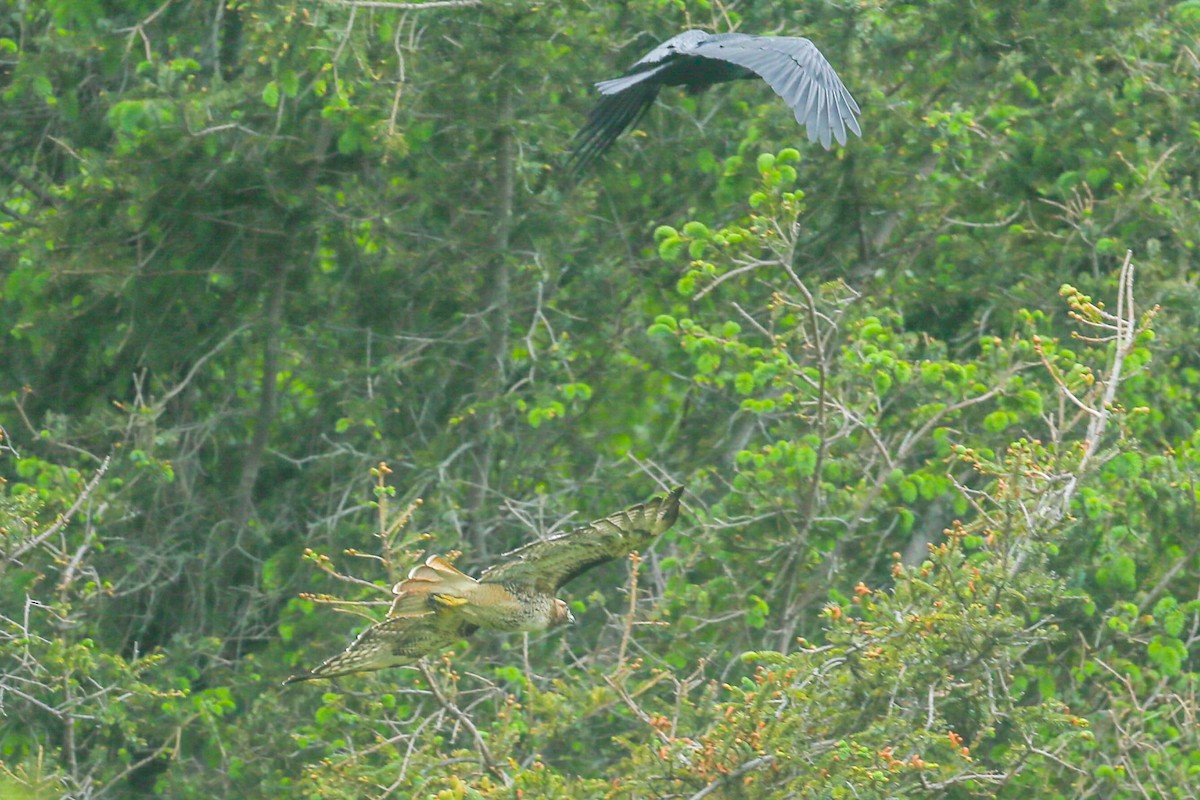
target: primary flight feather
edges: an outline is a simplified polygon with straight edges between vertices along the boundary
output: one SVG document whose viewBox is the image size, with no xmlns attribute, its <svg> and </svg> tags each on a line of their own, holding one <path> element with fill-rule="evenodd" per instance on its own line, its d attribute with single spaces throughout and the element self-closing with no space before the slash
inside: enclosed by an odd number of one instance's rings
<svg viewBox="0 0 1200 800">
<path fill-rule="evenodd" d="M 665 494 L 562 534 L 531 543 L 503 555 L 501 562 L 484 570 L 477 580 L 459 571 L 440 555 L 431 555 L 393 588 L 394 600 L 387 619 L 365 630 L 347 649 L 304 674 L 289 677 L 285 683 L 337 676 L 413 663 L 426 654 L 440 650 L 482 629 L 501 631 L 536 631 L 575 621 L 565 602 L 555 595 L 562 585 L 598 564 L 624 556 L 650 543 L 677 520 L 683 488 L 679 487 Z"/>
<path fill-rule="evenodd" d="M 683 86 L 693 94 L 719 82 L 760 77 L 790 106 L 798 123 L 806 128 L 809 139 L 829 149 L 833 140 L 844 146 L 849 131 L 862 136 L 857 117 L 861 110 L 826 59 L 809 39 L 794 37 L 768 37 L 736 33 L 712 34 L 699 30 L 688 30 L 657 46 L 620 77 L 596 83 L 602 97 L 590 113 L 584 127 L 576 134 L 566 168 L 570 175 L 578 176 L 646 113 L 663 86 Z"/>
</svg>

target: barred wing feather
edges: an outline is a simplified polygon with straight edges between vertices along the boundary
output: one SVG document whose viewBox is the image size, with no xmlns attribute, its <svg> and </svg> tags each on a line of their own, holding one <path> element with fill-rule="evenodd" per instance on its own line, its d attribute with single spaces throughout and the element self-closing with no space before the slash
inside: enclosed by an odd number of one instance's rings
<svg viewBox="0 0 1200 800">
<path fill-rule="evenodd" d="M 342 652 L 330 658 L 306 674 L 289 676 L 285 684 L 320 678 L 332 678 L 348 674 L 410 664 L 429 653 L 444 649 L 469 636 L 476 630 L 476 626 L 467 623 L 452 614 L 429 613 L 391 617 L 368 628 Z"/>
<path fill-rule="evenodd" d="M 665 495 L 616 513 L 575 530 L 525 545 L 502 556 L 502 562 L 486 570 L 480 577 L 481 583 L 499 583 L 528 587 L 540 592 L 553 593 L 564 584 L 600 563 L 619 558 L 646 545 L 672 525 L 678 517 L 683 487 L 677 487 Z"/>
</svg>

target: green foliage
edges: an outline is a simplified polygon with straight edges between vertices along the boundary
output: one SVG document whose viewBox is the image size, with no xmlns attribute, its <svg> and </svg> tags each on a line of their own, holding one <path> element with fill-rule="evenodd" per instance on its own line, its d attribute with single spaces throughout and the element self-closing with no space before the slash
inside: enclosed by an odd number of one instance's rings
<svg viewBox="0 0 1200 800">
<path fill-rule="evenodd" d="M 1062 636 L 1046 615 L 1062 603 L 1062 584 L 1034 565 L 1014 575 L 1010 567 L 1012 551 L 1034 549 L 1033 560 L 1044 559 L 1043 546 L 989 535 L 996 547 L 966 547 L 966 531 L 959 529 L 914 569 L 895 562 L 893 590 L 872 590 L 860 583 L 850 603 L 826 605 L 823 645 L 801 644 L 790 656 L 771 651 L 746 653 L 745 660 L 761 664 L 752 675 L 715 690 L 715 701 L 666 706 L 649 721 L 661 734 L 661 748 L 633 748 L 620 796 L 637 797 L 664 787 L 685 795 L 718 786 L 724 796 L 770 797 L 823 796 L 836 787 L 854 787 L 855 795 L 870 797 L 922 796 L 958 785 L 997 786 L 1040 786 L 1057 753 L 1091 740 L 1086 719 L 1073 715 L 1056 697 L 1030 698 L 1030 688 L 1043 668 L 1029 652 L 1044 652 Z"/>
<path fill-rule="evenodd" d="M 107 466 L 86 486 L 78 472 L 24 458 L 20 472 L 35 483 L 0 482 L 0 529 L 4 560 L 0 560 L 0 663 L 5 664 L 0 682 L 4 713 L 0 726 L 0 785 L 9 797 L 81 796 L 97 789 L 110 788 L 168 759 L 175 744 L 175 736 L 197 718 L 170 708 L 182 693 L 169 685 L 162 667 L 166 654 L 121 654 L 95 638 L 98 632 L 92 620 L 114 588 L 94 571 L 87 553 L 98 546 L 94 523 L 74 520 L 79 505 L 92 497 Z"/>
</svg>

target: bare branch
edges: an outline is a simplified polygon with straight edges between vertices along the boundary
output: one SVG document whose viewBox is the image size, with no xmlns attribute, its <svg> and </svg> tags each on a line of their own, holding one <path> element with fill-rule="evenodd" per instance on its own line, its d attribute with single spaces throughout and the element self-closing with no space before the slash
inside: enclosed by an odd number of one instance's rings
<svg viewBox="0 0 1200 800">
<path fill-rule="evenodd" d="M 66 526 L 94 491 L 111 464 L 111 456 L 107 456 L 102 462 L 96 473 L 80 493 L 70 508 L 46 530 L 23 544 L 5 556 L 5 562 L 0 564 L 0 575 L 6 565 L 19 559 L 55 535 Z"/>
<path fill-rule="evenodd" d="M 701 800 L 720 788 L 750 772 L 759 768 L 773 763 L 776 759 L 774 755 L 765 755 L 747 761 L 736 769 L 712 782 L 696 793 L 688 800 Z"/>
<path fill-rule="evenodd" d="M 384 0 L 325 0 L 325 2 L 335 5 L 358 8 L 372 8 L 410 11 L 417 11 L 436 8 L 469 7 L 483 6 L 482 0 L 430 0 L 430 2 L 415 3 L 407 2 L 388 2 Z"/>
<path fill-rule="evenodd" d="M 418 668 L 428 684 L 435 698 L 444 710 L 457 720 L 472 736 L 475 741 L 476 747 L 485 765 L 489 770 L 503 781 L 506 786 L 511 785 L 511 779 L 506 772 L 502 770 L 492 755 L 477 727 L 468 715 L 459 708 L 444 692 L 429 668 L 426 661 L 423 657 L 417 664 Z"/>
</svg>

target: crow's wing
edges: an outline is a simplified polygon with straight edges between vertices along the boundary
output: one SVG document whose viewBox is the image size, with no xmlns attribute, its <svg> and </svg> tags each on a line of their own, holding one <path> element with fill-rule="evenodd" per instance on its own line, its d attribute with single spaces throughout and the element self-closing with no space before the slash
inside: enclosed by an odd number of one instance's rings
<svg viewBox="0 0 1200 800">
<path fill-rule="evenodd" d="M 689 29 L 661 43 L 643 57 L 636 62 L 626 71 L 626 75 L 637 72 L 641 72 L 652 69 L 654 65 L 670 60 L 674 56 L 691 52 L 703 43 L 713 38 L 713 34 L 701 30 Z"/>
<path fill-rule="evenodd" d="M 284 683 L 288 684 L 300 681 L 322 678 L 331 678 L 353 673 L 371 671 L 413 663 L 426 654 L 443 649 L 471 635 L 477 628 L 461 619 L 452 611 L 391 617 L 368 628 L 341 653 L 330 658 L 306 674 L 290 676 Z"/>
<path fill-rule="evenodd" d="M 695 45 L 687 55 L 721 60 L 747 68 L 763 78 L 771 87 L 793 110 L 797 122 L 806 127 L 810 141 L 819 141 L 827 150 L 831 145 L 831 137 L 844 146 L 848 129 L 861 137 L 861 132 L 857 119 L 859 107 L 830 64 L 810 40 L 797 37 L 763 37 L 738 34 L 726 36 L 713 36 Z"/>
<path fill-rule="evenodd" d="M 712 34 L 692 28 L 662 43 L 636 62 L 620 77 L 598 82 L 595 85 L 602 95 L 611 95 L 619 93 L 633 86 L 647 81 L 661 83 L 660 74 L 676 60 L 675 56 L 686 56 L 703 43 L 713 38 Z M 725 34 L 726 38 L 738 34 Z"/>
<path fill-rule="evenodd" d="M 566 172 L 572 177 L 578 176 L 611 146 L 623 132 L 634 125 L 652 105 L 660 90 L 662 84 L 652 81 L 634 83 L 617 94 L 608 94 L 602 97 L 589 113 L 586 123 L 574 137 L 570 155 L 565 164 Z"/>
<path fill-rule="evenodd" d="M 622 133 L 637 123 L 653 103 L 662 87 L 662 73 L 670 67 L 675 57 L 692 51 L 701 43 L 712 37 L 710 33 L 699 30 L 688 30 L 660 44 L 636 62 L 620 77 L 595 83 L 597 88 L 603 96 L 590 112 L 586 123 L 575 136 L 565 168 L 571 177 L 576 177 L 608 149 Z"/>
<path fill-rule="evenodd" d="M 665 495 L 616 513 L 575 530 L 526 545 L 502 556 L 503 562 L 487 569 L 480 577 L 480 583 L 499 583 L 530 588 L 542 593 L 553 594 L 565 583 L 598 564 L 624 556 L 636 549 L 643 547 L 672 525 L 678 517 L 680 498 L 684 487 L 677 487 Z"/>
<path fill-rule="evenodd" d="M 601 94 L 607 96 L 616 95 L 640 84 L 650 83 L 656 86 L 662 85 L 660 80 L 652 80 L 665 70 L 670 67 L 671 63 L 661 63 L 646 70 L 628 73 L 617 78 L 605 80 L 595 83 L 595 87 L 599 90 Z"/>
</svg>

